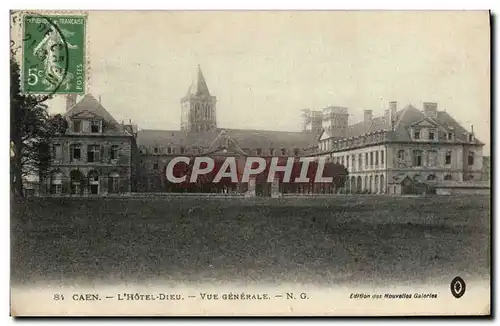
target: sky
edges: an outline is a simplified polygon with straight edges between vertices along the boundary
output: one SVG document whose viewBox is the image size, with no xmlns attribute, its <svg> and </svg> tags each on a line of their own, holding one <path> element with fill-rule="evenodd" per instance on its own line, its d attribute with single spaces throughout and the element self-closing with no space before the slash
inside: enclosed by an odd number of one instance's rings
<svg viewBox="0 0 500 326">
<path fill-rule="evenodd" d="M 404 11 L 301 11 L 218 11 L 90 11 L 88 17 L 88 56 L 90 63 L 89 90 L 118 121 L 129 119 L 143 129 L 180 129 L 180 100 L 186 93 L 200 64 L 211 93 L 217 97 L 217 127 L 300 131 L 301 109 L 319 109 L 329 106 L 344 106 L 349 108 L 350 124 L 362 120 L 363 109 L 372 109 L 375 116 L 382 115 L 389 101 L 398 101 L 400 107 L 411 104 L 420 109 L 424 101 L 437 102 L 440 110 L 446 110 L 469 130 L 472 124 L 477 138 L 486 143 L 483 154 L 488 155 L 490 150 L 490 50 L 489 17 L 486 11 Z M 64 111 L 64 98 L 57 98 L 50 103 L 52 113 Z"/>
</svg>

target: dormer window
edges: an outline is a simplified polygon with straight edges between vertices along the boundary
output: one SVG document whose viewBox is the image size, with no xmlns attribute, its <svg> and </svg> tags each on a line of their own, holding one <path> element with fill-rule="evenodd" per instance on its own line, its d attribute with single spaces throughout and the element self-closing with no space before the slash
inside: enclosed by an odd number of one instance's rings
<svg viewBox="0 0 500 326">
<path fill-rule="evenodd" d="M 420 139 L 420 131 L 421 130 L 418 129 L 414 130 L 414 139 Z"/>
<path fill-rule="evenodd" d="M 90 124 L 91 124 L 91 133 L 100 133 L 101 131 L 101 121 L 97 120 L 92 120 Z"/>
<path fill-rule="evenodd" d="M 447 139 L 449 140 L 453 140 L 453 132 L 448 132 L 447 135 Z"/>
<path fill-rule="evenodd" d="M 73 120 L 73 126 L 72 131 L 76 133 L 80 133 L 82 128 L 82 121 L 80 120 Z"/>
<path fill-rule="evenodd" d="M 434 140 L 435 138 L 435 131 L 433 130 L 429 130 L 428 135 L 429 140 Z"/>
</svg>

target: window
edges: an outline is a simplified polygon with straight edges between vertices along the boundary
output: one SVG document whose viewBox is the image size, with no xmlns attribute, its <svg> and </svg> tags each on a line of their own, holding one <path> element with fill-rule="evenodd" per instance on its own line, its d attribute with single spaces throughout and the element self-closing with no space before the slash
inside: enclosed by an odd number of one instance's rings
<svg viewBox="0 0 500 326">
<path fill-rule="evenodd" d="M 453 140 L 453 132 L 448 132 L 447 135 L 447 139 L 449 140 Z"/>
<path fill-rule="evenodd" d="M 100 145 L 88 145 L 87 152 L 87 161 L 91 163 L 94 162 L 99 162 L 100 160 Z"/>
<path fill-rule="evenodd" d="M 117 145 L 112 145 L 110 149 L 110 156 L 111 160 L 115 160 L 118 159 L 119 151 L 119 146 Z"/>
<path fill-rule="evenodd" d="M 51 176 L 51 193 L 54 194 L 58 194 L 56 195 L 62 194 L 62 173 L 58 172 L 54 172 Z"/>
<path fill-rule="evenodd" d="M 469 152 L 468 155 L 468 165 L 474 165 L 474 152 Z"/>
<path fill-rule="evenodd" d="M 368 159 L 368 153 L 365 153 L 365 168 L 368 167 L 369 160 Z"/>
<path fill-rule="evenodd" d="M 257 156 L 258 155 L 262 155 L 262 148 L 257 148 L 256 151 Z"/>
<path fill-rule="evenodd" d="M 413 166 L 422 166 L 422 151 L 420 150 L 414 150 L 413 153 Z"/>
<path fill-rule="evenodd" d="M 449 174 L 447 175 L 445 175 L 444 180 L 450 181 L 448 180 L 453 180 L 452 176 Z"/>
<path fill-rule="evenodd" d="M 474 136 L 471 134 L 469 134 L 469 142 L 473 142 L 474 140 Z"/>
<path fill-rule="evenodd" d="M 275 149 L 274 148 L 270 148 L 270 155 L 273 156 L 275 155 Z"/>
<path fill-rule="evenodd" d="M 352 162 L 352 169 L 355 170 L 357 166 L 356 165 L 356 155 L 352 155 L 351 160 L 352 160 L 351 164 Z"/>
<path fill-rule="evenodd" d="M 52 151 L 52 157 L 53 161 L 61 161 L 62 159 L 62 148 L 61 144 L 53 144 Z"/>
<path fill-rule="evenodd" d="M 451 164 L 452 154 L 452 153 L 453 152 L 449 151 L 447 153 L 446 151 L 445 158 L 445 164 L 447 165 Z"/>
<path fill-rule="evenodd" d="M 414 129 L 414 139 L 420 139 L 420 130 L 416 129 L 415 131 Z"/>
<path fill-rule="evenodd" d="M 437 166 L 437 152 L 433 150 L 429 150 L 431 151 L 428 151 L 428 166 L 433 167 Z"/>
<path fill-rule="evenodd" d="M 428 133 L 429 139 L 430 140 L 434 140 L 435 138 L 435 134 L 434 130 L 429 130 L 429 135 Z"/>
<path fill-rule="evenodd" d="M 110 193 L 118 193 L 119 191 L 120 178 L 118 173 L 116 172 L 111 172 L 109 176 L 108 191 Z"/>
<path fill-rule="evenodd" d="M 82 124 L 81 120 L 74 120 L 73 123 L 73 129 L 72 131 L 76 133 L 77 133 L 81 132 L 81 128 Z"/>
<path fill-rule="evenodd" d="M 349 168 L 349 155 L 347 155 L 346 158 L 346 167 Z"/>
<path fill-rule="evenodd" d="M 101 124 L 99 120 L 92 120 L 91 123 L 91 133 L 99 133 L 101 128 L 100 129 Z"/>
<path fill-rule="evenodd" d="M 360 171 L 362 168 L 362 154 L 359 154 L 358 157 L 358 167 Z"/>
<path fill-rule="evenodd" d="M 167 149 L 167 153 L 170 154 L 172 153 L 172 148 L 169 146 Z"/>
<path fill-rule="evenodd" d="M 154 154 L 157 154 L 158 152 L 158 147 L 154 147 L 153 150 Z"/>
<path fill-rule="evenodd" d="M 294 148 L 294 156 L 298 156 L 299 154 L 299 150 L 298 148 Z M 260 149 L 261 148 L 257 149 L 257 154 L 260 155 Z"/>
<path fill-rule="evenodd" d="M 159 165 L 156 161 L 154 164 L 153 162 L 153 168 L 154 170 L 158 170 Z"/>
<path fill-rule="evenodd" d="M 370 154 L 370 166 L 373 166 L 373 161 L 374 163 L 373 158 L 373 152 L 370 152 L 369 156 Z"/>
<path fill-rule="evenodd" d="M 287 148 L 281 148 L 281 155 L 284 156 L 285 156 L 287 152 L 286 149 Z M 325 151 L 326 149 L 326 142 L 325 144 Z"/>
<path fill-rule="evenodd" d="M 383 166 L 384 162 L 384 151 L 380 151 L 380 162 Z"/>
<path fill-rule="evenodd" d="M 70 153 L 71 157 L 70 157 L 72 162 L 81 160 L 81 145 L 79 144 L 71 144 L 70 147 Z"/>
<path fill-rule="evenodd" d="M 436 176 L 434 174 L 430 174 L 427 178 L 427 180 L 431 181 L 436 180 Z"/>
<path fill-rule="evenodd" d="M 185 153 L 185 149 L 186 148 L 182 147 L 180 149 L 181 154 L 184 154 Z"/>
<path fill-rule="evenodd" d="M 375 152 L 375 164 L 377 167 L 379 163 L 379 159 L 378 152 L 379 151 Z"/>
<path fill-rule="evenodd" d="M 344 156 L 341 156 L 341 164 L 345 166 L 345 161 Z"/>
<path fill-rule="evenodd" d="M 398 161 L 405 161 L 405 150 L 399 150 L 398 153 Z"/>
</svg>

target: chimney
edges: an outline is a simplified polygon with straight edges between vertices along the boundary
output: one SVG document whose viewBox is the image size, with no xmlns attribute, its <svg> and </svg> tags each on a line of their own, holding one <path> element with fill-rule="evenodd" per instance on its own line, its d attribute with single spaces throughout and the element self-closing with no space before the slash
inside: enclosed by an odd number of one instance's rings
<svg viewBox="0 0 500 326">
<path fill-rule="evenodd" d="M 76 104 L 77 99 L 77 95 L 75 94 L 68 94 L 66 97 L 66 111 L 67 111 Z"/>
<path fill-rule="evenodd" d="M 371 110 L 364 110 L 364 123 L 366 124 L 371 123 L 371 121 L 373 118 L 373 111 Z"/>
<path fill-rule="evenodd" d="M 389 116 L 391 125 L 396 119 L 396 116 L 398 108 L 398 102 L 396 101 L 390 101 L 389 104 Z"/>
<path fill-rule="evenodd" d="M 390 110 L 388 109 L 387 108 L 384 112 L 384 123 L 390 125 L 391 120 L 390 119 Z"/>
<path fill-rule="evenodd" d="M 431 118 L 436 119 L 437 117 L 438 108 L 437 107 L 437 103 L 433 102 L 424 102 L 423 105 L 424 114 Z"/>
</svg>

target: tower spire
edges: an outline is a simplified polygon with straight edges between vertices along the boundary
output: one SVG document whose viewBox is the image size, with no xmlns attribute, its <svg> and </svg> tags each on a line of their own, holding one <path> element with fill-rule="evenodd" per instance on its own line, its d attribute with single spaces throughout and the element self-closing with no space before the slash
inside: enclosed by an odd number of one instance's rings
<svg viewBox="0 0 500 326">
<path fill-rule="evenodd" d="M 200 65 L 198 63 L 197 68 L 197 76 L 196 78 L 191 85 L 188 90 L 188 95 L 203 96 L 208 96 L 212 95 L 210 93 L 206 82 Z"/>
</svg>

